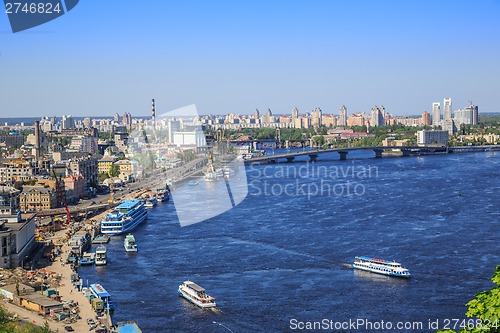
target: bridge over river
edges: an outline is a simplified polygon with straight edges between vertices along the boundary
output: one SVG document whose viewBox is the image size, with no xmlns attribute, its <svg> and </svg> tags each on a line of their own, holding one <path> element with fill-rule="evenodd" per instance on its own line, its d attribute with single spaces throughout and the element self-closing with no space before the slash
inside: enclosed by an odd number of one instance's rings
<svg viewBox="0 0 500 333">
<path fill-rule="evenodd" d="M 301 156 L 309 156 L 311 162 L 317 161 L 319 155 L 322 154 L 336 152 L 340 155 L 340 160 L 346 160 L 349 152 L 359 150 L 371 150 L 375 153 L 374 158 L 382 158 L 385 151 L 401 151 L 402 156 L 415 156 L 435 154 L 460 153 L 467 152 L 477 152 L 495 150 L 500 150 L 500 146 L 496 145 L 485 145 L 483 146 L 465 146 L 449 147 L 427 146 L 371 146 L 361 147 L 339 148 L 315 149 L 269 155 L 250 158 L 245 160 L 245 164 L 259 163 L 263 164 L 268 163 L 276 163 L 280 160 L 288 162 L 293 162 L 296 157 Z"/>
</svg>

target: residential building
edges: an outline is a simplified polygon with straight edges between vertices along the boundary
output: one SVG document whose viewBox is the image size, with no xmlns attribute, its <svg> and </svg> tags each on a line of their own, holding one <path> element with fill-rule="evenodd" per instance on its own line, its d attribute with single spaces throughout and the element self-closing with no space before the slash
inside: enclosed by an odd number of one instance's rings
<svg viewBox="0 0 500 333">
<path fill-rule="evenodd" d="M 0 267 L 5 268 L 12 268 L 20 266 L 23 260 L 29 253 L 32 249 L 35 243 L 35 222 L 33 214 L 24 216 L 19 213 L 17 214 L 0 214 Z"/>
<path fill-rule="evenodd" d="M 443 120 L 451 120 L 452 118 L 452 102 L 451 98 L 444 98 L 443 105 Z"/>
<path fill-rule="evenodd" d="M 85 181 L 83 175 L 77 174 L 79 175 L 69 175 L 63 178 L 64 185 L 66 190 L 66 200 L 69 202 L 77 202 L 84 197 L 85 193 Z"/>
<path fill-rule="evenodd" d="M 339 125 L 344 127 L 347 126 L 348 126 L 347 121 L 347 109 L 345 105 L 344 105 L 340 108 L 339 113 Z"/>
<path fill-rule="evenodd" d="M 9 134 L 0 134 L 0 143 L 4 143 L 7 147 L 21 147 L 24 143 L 24 138 L 23 134 L 16 133 L 13 133 Z"/>
<path fill-rule="evenodd" d="M 434 102 L 432 105 L 432 124 L 433 126 L 437 126 L 439 125 L 441 120 L 440 103 L 438 102 Z"/>
<path fill-rule="evenodd" d="M 20 200 L 20 209 L 24 212 L 30 212 L 51 209 L 56 207 L 57 200 L 55 190 L 47 185 L 42 185 L 38 184 L 31 186 L 24 186 L 19 198 Z"/>
<path fill-rule="evenodd" d="M 112 156 L 104 156 L 97 162 L 98 164 L 98 172 L 99 174 L 104 173 L 109 174 L 110 169 L 114 162 L 118 159 Z"/>
<path fill-rule="evenodd" d="M 97 159 L 91 155 L 87 157 L 68 161 L 69 168 L 72 172 L 72 174 L 80 174 L 85 178 L 86 187 L 89 187 L 98 183 L 98 166 Z"/>
<path fill-rule="evenodd" d="M 34 179 L 35 169 L 32 163 L 32 159 L 22 156 L 17 157 L 9 158 L 0 161 L 0 182 L 9 181 L 22 181 Z"/>
<path fill-rule="evenodd" d="M 430 126 L 431 124 L 431 116 L 429 112 L 425 111 L 422 113 L 421 124 L 424 126 Z"/>
<path fill-rule="evenodd" d="M 11 215 L 16 213 L 19 209 L 19 200 L 20 190 L 13 187 L 4 185 L 0 185 L 0 216 L 5 215 Z"/>
<path fill-rule="evenodd" d="M 422 130 L 417 132 L 417 144 L 426 146 L 429 145 L 446 146 L 448 143 L 449 134 L 448 131 L 444 130 Z"/>
</svg>

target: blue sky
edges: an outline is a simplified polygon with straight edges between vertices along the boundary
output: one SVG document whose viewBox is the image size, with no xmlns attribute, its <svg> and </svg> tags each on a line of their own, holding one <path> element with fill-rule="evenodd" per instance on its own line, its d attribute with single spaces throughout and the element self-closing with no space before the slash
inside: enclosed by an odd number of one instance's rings
<svg viewBox="0 0 500 333">
<path fill-rule="evenodd" d="M 344 103 L 350 113 L 368 111 L 375 105 L 384 105 L 388 112 L 398 115 L 415 115 L 431 109 L 432 102 L 451 96 L 454 109 L 465 107 L 470 99 L 479 106 L 480 112 L 500 111 L 500 19 L 500 2 L 491 0 L 477 1 L 388 1 L 380 0 L 226 1 L 114 0 L 98 1 L 82 0 L 72 11 L 53 21 L 24 32 L 12 33 L 5 13 L 0 13 L 0 116 L 88 115 L 95 116 L 129 112 L 133 115 L 149 115 L 151 98 L 156 98 L 158 113 L 195 103 L 200 114 L 251 113 L 256 108 L 264 112 L 268 107 L 276 114 L 289 113 L 295 105 L 302 114 L 320 106 L 324 113 L 336 113 Z"/>
</svg>

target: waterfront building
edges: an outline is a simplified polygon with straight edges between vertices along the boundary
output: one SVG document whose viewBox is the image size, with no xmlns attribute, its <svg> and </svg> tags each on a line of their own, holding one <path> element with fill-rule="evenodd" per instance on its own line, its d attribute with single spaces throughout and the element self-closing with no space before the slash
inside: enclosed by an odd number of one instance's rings
<svg viewBox="0 0 500 333">
<path fill-rule="evenodd" d="M 438 102 L 434 102 L 432 105 L 432 125 L 434 126 L 438 126 L 441 120 L 440 103 Z"/>
<path fill-rule="evenodd" d="M 449 133 L 445 130 L 422 130 L 417 132 L 417 144 L 425 146 L 429 145 L 446 146 L 448 143 Z"/>
<path fill-rule="evenodd" d="M 22 284 L 10 284 L 0 288 L 0 294 L 4 296 L 17 305 L 36 312 L 40 315 L 47 315 L 64 312 L 63 303 L 35 292 L 34 288 L 30 286 Z"/>
</svg>

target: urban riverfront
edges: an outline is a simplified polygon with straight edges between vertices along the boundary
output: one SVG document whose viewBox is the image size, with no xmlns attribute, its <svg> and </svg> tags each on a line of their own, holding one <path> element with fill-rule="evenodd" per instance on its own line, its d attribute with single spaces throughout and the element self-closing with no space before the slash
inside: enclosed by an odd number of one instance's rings
<svg viewBox="0 0 500 333">
<path fill-rule="evenodd" d="M 226 213 L 201 223 L 180 228 L 172 202 L 151 210 L 147 221 L 134 230 L 134 235 L 141 246 L 140 253 L 131 256 L 123 252 L 122 237 L 114 237 L 107 247 L 110 260 L 106 267 L 81 267 L 80 272 L 84 280 L 102 283 L 113 296 L 116 306 L 114 321 L 136 320 L 144 332 L 225 332 L 224 325 L 234 332 L 291 332 L 290 321 L 317 321 L 325 318 L 341 321 L 360 318 L 373 321 L 421 321 L 465 318 L 466 304 L 475 294 L 492 286 L 489 280 L 497 263 L 500 236 L 497 232 L 500 153 L 494 152 L 424 156 L 408 159 L 366 159 L 368 152 L 358 151 L 350 154 L 357 165 L 378 170 L 376 176 L 356 180 L 365 187 L 365 194 L 358 196 L 290 196 L 258 195 L 249 188 L 249 196 L 239 205 Z M 412 272 L 412 279 L 408 281 L 355 271 L 346 266 L 358 255 L 369 255 L 402 261 Z M 188 278 L 201 284 L 217 299 L 218 311 L 203 311 L 177 296 L 177 285 Z M 277 167 L 298 168 L 309 160 L 305 157 L 290 164 L 252 166 L 257 169 Z M 265 177 L 270 184 L 285 186 L 296 178 Z M 326 159 L 317 163 L 327 167 L 342 164 L 337 161 Z M 255 185 L 257 171 L 248 169 L 248 182 Z M 299 181 L 308 184 L 319 181 L 319 177 L 299 177 Z M 329 179 L 333 183 L 343 179 Z M 207 186 L 203 181 L 197 186 Z"/>
</svg>

